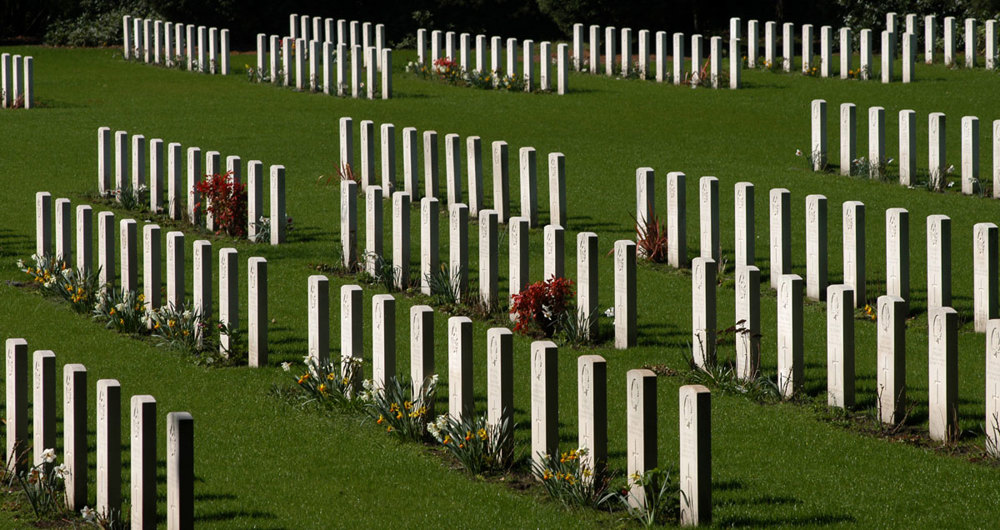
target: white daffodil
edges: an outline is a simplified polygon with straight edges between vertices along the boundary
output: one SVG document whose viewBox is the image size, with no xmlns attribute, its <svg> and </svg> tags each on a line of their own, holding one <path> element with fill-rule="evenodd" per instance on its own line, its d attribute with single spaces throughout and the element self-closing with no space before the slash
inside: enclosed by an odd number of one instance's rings
<svg viewBox="0 0 1000 530">
<path fill-rule="evenodd" d="M 85 507 L 81 511 L 81 515 L 85 522 L 93 522 L 96 517 L 95 511 L 87 506 L 83 506 Z"/>
<path fill-rule="evenodd" d="M 282 362 L 281 365 L 282 369 L 286 372 L 290 372 L 291 368 L 291 363 L 289 362 Z"/>
<path fill-rule="evenodd" d="M 17 267 L 20 269 L 24 269 L 26 268 L 23 259 L 18 259 L 17 263 Z"/>
<path fill-rule="evenodd" d="M 605 316 L 610 318 L 614 318 L 615 314 L 615 312 L 614 307 L 609 307 L 604 313 Z"/>
<path fill-rule="evenodd" d="M 45 463 L 52 463 L 56 458 L 56 454 L 54 448 L 48 448 L 43 451 L 41 457 Z"/>
<path fill-rule="evenodd" d="M 803 156 L 803 152 L 799 149 L 796 149 L 795 155 L 798 157 L 799 157 Z"/>
</svg>

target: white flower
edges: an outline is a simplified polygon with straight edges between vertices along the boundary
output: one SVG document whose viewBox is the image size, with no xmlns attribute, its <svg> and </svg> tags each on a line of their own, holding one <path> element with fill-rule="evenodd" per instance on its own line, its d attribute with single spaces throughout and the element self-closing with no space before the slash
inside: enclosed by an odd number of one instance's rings
<svg viewBox="0 0 1000 530">
<path fill-rule="evenodd" d="M 87 506 L 83 506 L 85 507 L 81 511 L 81 515 L 85 522 L 91 522 L 95 520 L 96 516 L 95 511 Z"/>
<path fill-rule="evenodd" d="M 58 479 L 63 480 L 70 476 L 69 468 L 64 464 L 60 464 L 53 469 L 54 474 Z"/>
<path fill-rule="evenodd" d="M 947 187 L 950 188 L 954 186 L 955 182 L 949 182 Z"/>
<path fill-rule="evenodd" d="M 182 317 L 184 320 L 188 320 L 192 318 L 192 313 L 190 310 L 186 310 L 182 313 Z"/>
<path fill-rule="evenodd" d="M 115 310 L 119 312 L 120 312 L 124 311 L 125 307 L 125 304 L 123 303 L 119 303 L 115 305 Z"/>
<path fill-rule="evenodd" d="M 32 254 L 31 257 L 33 261 L 38 262 L 40 258 L 39 258 L 38 254 Z"/>
<path fill-rule="evenodd" d="M 363 388 L 368 391 L 371 391 L 373 387 L 373 381 L 369 379 L 365 379 L 362 384 Z"/>
<path fill-rule="evenodd" d="M 949 166 L 946 170 L 947 173 L 951 173 L 954 172 L 955 168 L 954 164 L 950 165 Z"/>
<path fill-rule="evenodd" d="M 798 157 L 800 157 L 804 155 L 800 149 L 796 149 L 795 155 Z"/>
<path fill-rule="evenodd" d="M 282 369 L 286 372 L 290 372 L 291 368 L 291 363 L 289 362 L 282 362 L 281 365 Z"/>
<path fill-rule="evenodd" d="M 52 463 L 56 458 L 56 454 L 54 448 L 46 448 L 42 453 L 41 457 L 45 463 Z"/>
<path fill-rule="evenodd" d="M 436 386 L 438 382 L 440 376 L 436 373 L 431 376 L 430 386 Z"/>
<path fill-rule="evenodd" d="M 17 262 L 17 266 L 19 269 L 23 269 L 26 268 L 23 259 L 19 259 Z"/>
<path fill-rule="evenodd" d="M 886 165 L 892 164 L 894 162 L 894 158 L 889 158 L 886 163 Z"/>
<path fill-rule="evenodd" d="M 614 307 L 609 307 L 604 313 L 605 317 L 613 318 L 615 315 Z"/>
</svg>

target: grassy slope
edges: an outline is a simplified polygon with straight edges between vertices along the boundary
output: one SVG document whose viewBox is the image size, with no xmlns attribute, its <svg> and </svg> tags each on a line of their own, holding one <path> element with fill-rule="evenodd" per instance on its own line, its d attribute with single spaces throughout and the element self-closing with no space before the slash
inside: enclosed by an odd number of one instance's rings
<svg viewBox="0 0 1000 530">
<path fill-rule="evenodd" d="M 909 86 L 824 80 L 746 71 L 747 90 L 715 92 L 573 75 L 573 94 L 565 97 L 496 93 L 445 87 L 398 75 L 394 83 L 397 98 L 387 102 L 350 101 L 250 85 L 238 78 L 223 79 L 123 64 L 109 50 L 30 50 L 36 58 L 36 92 L 45 109 L 3 113 L 1 170 L 7 187 L 0 214 L 1 276 L 21 279 L 12 262 L 33 252 L 33 192 L 44 189 L 79 203 L 95 186 L 95 131 L 100 125 L 287 166 L 288 209 L 297 226 L 289 244 L 277 250 L 238 245 L 242 258 L 263 254 L 271 263 L 272 364 L 298 360 L 305 350 L 305 281 L 308 263 L 332 262 L 339 213 L 336 189 L 317 187 L 315 177 L 330 172 L 337 157 L 337 119 L 342 116 L 483 138 L 489 191 L 489 142 L 503 138 L 512 146 L 512 197 L 517 197 L 516 148 L 529 145 L 539 150 L 542 219 L 548 218 L 543 155 L 556 150 L 566 153 L 569 213 L 567 272 L 575 277 L 575 232 L 597 230 L 603 252 L 618 238 L 631 237 L 635 167 L 654 166 L 662 212 L 666 171 L 688 173 L 688 246 L 697 249 L 697 177 L 715 174 L 720 180 L 723 254 L 732 256 L 732 184 L 745 179 L 755 183 L 759 266 L 767 278 L 767 189 L 780 186 L 792 190 L 794 270 L 804 276 L 804 197 L 819 192 L 829 197 L 830 279 L 840 278 L 840 203 L 858 198 L 867 204 L 869 292 L 872 298 L 884 290 L 884 209 L 902 205 L 910 210 L 912 307 L 921 312 L 924 299 L 924 218 L 932 213 L 952 216 L 955 305 L 971 321 L 971 232 L 973 223 L 992 220 L 995 202 L 811 173 L 793 151 L 808 148 L 809 100 L 820 96 L 830 103 L 831 160 L 837 160 L 838 105 L 844 101 L 858 104 L 860 155 L 867 144 L 866 107 L 879 104 L 887 109 L 887 140 L 896 138 L 895 112 L 905 107 L 917 110 L 919 160 L 926 165 L 926 114 L 937 110 L 949 114 L 949 162 L 958 165 L 960 116 L 977 114 L 981 118 L 983 174 L 990 166 L 988 125 L 997 114 L 995 74 L 917 66 L 918 83 Z M 415 446 L 398 444 L 352 418 L 324 417 L 294 409 L 266 395 L 272 383 L 287 380 L 278 368 L 205 370 L 149 345 L 114 335 L 41 298 L 3 285 L 0 321 L 3 337 L 24 336 L 32 349 L 53 349 L 61 362 L 85 362 L 93 378 L 117 377 L 126 395 L 151 392 L 160 402 L 160 411 L 191 410 L 197 421 L 198 516 L 202 525 L 284 527 L 393 522 L 496 523 L 551 526 L 596 523 L 590 513 L 566 513 L 553 503 L 539 503 L 499 486 L 470 481 Z M 716 521 L 736 525 L 858 524 L 945 525 L 960 521 L 983 527 L 998 516 L 995 470 L 915 448 L 863 437 L 817 421 L 806 408 L 788 405 L 762 407 L 738 398 L 716 396 L 713 413 Z M 690 284 L 685 274 L 641 265 L 639 273 L 640 347 L 624 352 L 598 348 L 609 361 L 610 453 L 614 467 L 624 466 L 624 372 L 648 362 L 680 364 L 679 352 L 690 338 Z M 959 345 L 962 428 L 971 429 L 983 421 L 983 340 L 967 322 Z M 907 330 L 907 374 L 918 423 L 926 419 L 926 318 L 919 314 Z M 806 388 L 810 395 L 822 395 L 825 378 L 825 312 L 820 304 L 806 306 Z M 659 379 L 660 462 L 676 463 L 677 378 Z M 859 397 L 865 407 L 874 399 L 875 330 L 872 324 L 857 322 Z M 575 351 L 564 350 L 560 368 L 563 447 L 575 445 Z M 517 422 L 528 425 L 527 339 L 515 340 Z M 774 297 L 767 293 L 762 301 L 764 369 L 774 371 Z M 601 262 L 601 308 L 612 305 L 611 258 Z M 438 370 L 446 376 L 445 315 L 437 314 Z M 399 372 L 408 373 L 407 318 L 399 318 Z M 732 320 L 733 290 L 719 293 L 719 326 Z M 532 279 L 541 277 L 541 233 L 532 231 Z M 485 406 L 485 363 L 476 361 L 477 407 Z M 483 359 L 486 325 L 476 324 L 476 358 Z M 501 291 L 506 291 L 506 259 L 501 259 Z M 896 141 L 887 141 L 887 154 L 896 157 Z M 408 313 L 409 298 L 397 308 L 399 317 Z M 255 62 L 248 56 L 233 58 L 236 65 Z M 521 428 L 518 440 L 527 445 L 529 433 Z M 478 256 L 472 228 L 470 256 Z"/>
</svg>

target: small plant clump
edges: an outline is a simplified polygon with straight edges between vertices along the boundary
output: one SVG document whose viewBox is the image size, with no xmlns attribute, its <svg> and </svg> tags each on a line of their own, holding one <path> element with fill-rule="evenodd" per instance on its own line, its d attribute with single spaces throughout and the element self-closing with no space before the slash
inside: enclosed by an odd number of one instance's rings
<svg viewBox="0 0 1000 530">
<path fill-rule="evenodd" d="M 206 175 L 204 179 L 197 184 L 196 188 L 203 200 L 196 205 L 197 210 L 205 209 L 211 215 L 216 227 L 216 233 L 224 233 L 230 236 L 241 238 L 246 237 L 247 221 L 247 195 L 246 186 L 241 182 L 233 178 L 233 171 L 222 174 Z"/>
<path fill-rule="evenodd" d="M 516 315 L 515 331 L 527 334 L 540 334 L 546 337 L 551 337 L 557 329 L 557 325 L 572 308 L 570 301 L 574 294 L 572 288 L 573 282 L 565 278 L 559 278 L 553 277 L 546 281 L 534 283 L 526 287 L 519 293 L 513 296 L 509 313 Z"/>
</svg>

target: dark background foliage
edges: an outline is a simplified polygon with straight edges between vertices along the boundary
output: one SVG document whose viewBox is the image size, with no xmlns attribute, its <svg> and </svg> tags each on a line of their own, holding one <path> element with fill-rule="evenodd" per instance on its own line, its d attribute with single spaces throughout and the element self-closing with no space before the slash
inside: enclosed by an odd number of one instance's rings
<svg viewBox="0 0 1000 530">
<path fill-rule="evenodd" d="M 336 2 L 313 0 L 285 2 L 269 0 L 0 0 L 0 43 L 33 42 L 76 46 L 117 44 L 121 38 L 121 16 L 127 14 L 231 29 L 234 49 L 253 49 L 257 33 L 287 35 L 289 13 L 385 23 L 391 44 L 410 44 L 417 27 L 541 40 L 570 37 L 574 22 L 689 33 L 725 34 L 730 17 L 821 25 L 880 28 L 886 12 L 971 16 L 981 19 L 995 16 L 1000 8 L 1000 0 L 834 0 L 822 3 L 797 0 L 719 0 L 712 2 L 691 0 L 343 0 Z"/>
</svg>

